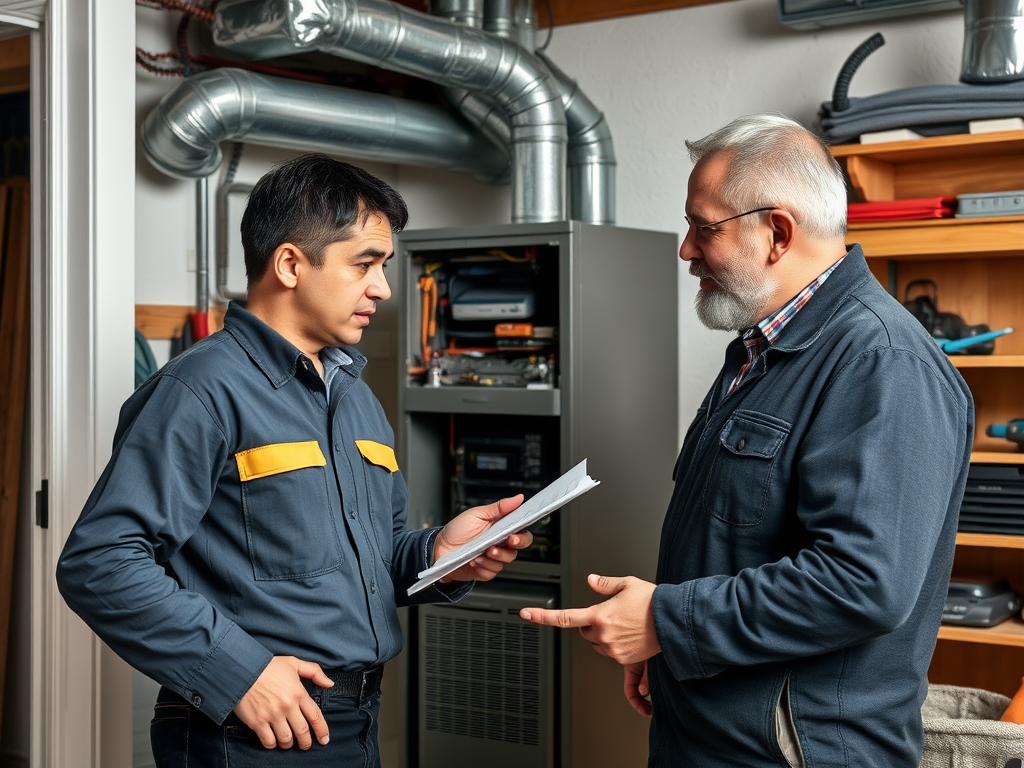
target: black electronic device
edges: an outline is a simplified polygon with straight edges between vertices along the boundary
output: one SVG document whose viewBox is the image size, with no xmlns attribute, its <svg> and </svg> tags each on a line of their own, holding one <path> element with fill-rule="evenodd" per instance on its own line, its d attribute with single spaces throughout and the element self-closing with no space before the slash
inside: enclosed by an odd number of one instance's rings
<svg viewBox="0 0 1024 768">
<path fill-rule="evenodd" d="M 903 305 L 924 327 L 933 338 L 940 340 L 957 341 L 992 332 L 987 324 L 968 325 L 960 316 L 953 313 L 938 311 L 937 286 L 933 280 L 912 280 L 905 288 Z M 974 354 L 992 354 L 994 350 L 994 338 L 989 340 L 961 347 L 951 354 L 961 353 Z M 909 296 L 913 288 L 924 287 L 929 290 L 929 294 L 921 294 L 910 300 Z"/>
<path fill-rule="evenodd" d="M 965 490 L 959 513 L 958 530 L 964 532 L 1015 535 L 1024 535 L 1024 466 L 1009 464 L 972 464 L 969 468 Z"/>
<path fill-rule="evenodd" d="M 989 627 L 994 626 L 1012 617 L 1021 607 L 1021 596 L 1011 588 L 1009 582 L 1004 579 L 993 580 L 955 579 L 950 581 L 941 620 L 943 624 L 976 627 Z"/>
<path fill-rule="evenodd" d="M 471 432 L 457 431 L 455 442 L 453 489 L 453 513 L 457 514 L 469 508 L 483 505 L 521 493 L 528 499 L 558 476 L 557 442 L 542 428 L 514 432 L 505 425 L 482 422 Z M 558 562 L 559 532 L 557 520 L 548 516 L 530 528 L 535 542 L 530 548 L 519 553 L 519 559 L 552 562 Z"/>
</svg>

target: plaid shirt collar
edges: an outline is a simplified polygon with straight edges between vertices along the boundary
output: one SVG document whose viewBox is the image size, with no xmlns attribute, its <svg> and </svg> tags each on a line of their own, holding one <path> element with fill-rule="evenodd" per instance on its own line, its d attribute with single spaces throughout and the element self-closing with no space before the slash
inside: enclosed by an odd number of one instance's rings
<svg viewBox="0 0 1024 768">
<path fill-rule="evenodd" d="M 771 315 L 760 321 L 757 325 L 745 330 L 741 336 L 747 352 L 747 361 L 729 387 L 730 393 L 736 389 L 744 379 L 758 356 L 777 339 L 786 325 L 809 300 L 814 293 L 825 281 L 843 260 L 845 256 L 833 264 L 795 296 L 791 301 Z"/>
</svg>

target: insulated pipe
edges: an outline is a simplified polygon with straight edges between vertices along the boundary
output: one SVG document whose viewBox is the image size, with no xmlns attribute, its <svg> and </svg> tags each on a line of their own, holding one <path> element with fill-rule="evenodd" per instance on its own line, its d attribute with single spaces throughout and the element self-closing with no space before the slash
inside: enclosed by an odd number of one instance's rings
<svg viewBox="0 0 1024 768">
<path fill-rule="evenodd" d="M 225 0 L 217 6 L 214 28 L 214 43 L 239 55 L 262 59 L 303 51 L 318 50 L 420 77 L 442 85 L 490 95 L 509 118 L 511 131 L 513 222 L 557 222 L 566 219 L 565 187 L 567 140 L 564 110 L 558 88 L 542 63 L 517 45 L 472 28 L 438 19 L 383 0 Z"/>
<path fill-rule="evenodd" d="M 241 70 L 223 68 L 186 79 L 165 95 L 144 121 L 141 145 L 153 166 L 173 177 L 204 178 L 218 169 L 223 161 L 219 143 L 228 139 L 305 151 L 321 151 L 374 160 L 473 172 L 480 179 L 494 184 L 508 181 L 509 159 L 484 137 L 440 107 L 357 91 L 264 76 Z"/>
</svg>

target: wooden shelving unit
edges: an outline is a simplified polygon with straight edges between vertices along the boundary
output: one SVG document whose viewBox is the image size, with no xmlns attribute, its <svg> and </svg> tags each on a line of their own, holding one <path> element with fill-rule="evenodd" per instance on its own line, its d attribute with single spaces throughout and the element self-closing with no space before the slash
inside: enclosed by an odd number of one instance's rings
<svg viewBox="0 0 1024 768">
<path fill-rule="evenodd" d="M 1007 441 L 985 436 L 985 425 L 1024 416 L 1024 250 L 1024 216 L 850 224 L 848 242 L 862 244 L 872 273 L 902 301 L 907 284 L 916 279 L 932 279 L 938 287 L 938 309 L 958 314 L 971 324 L 986 323 L 993 329 L 1013 327 L 1015 332 L 995 340 L 995 355 L 954 355 L 950 359 L 969 385 L 975 400 L 976 422 L 972 463 L 1024 465 L 1024 454 Z M 1024 130 L 991 134 L 938 137 L 884 144 L 835 146 L 830 150 L 845 168 L 853 189 L 862 200 L 878 201 L 1024 189 Z M 971 686 L 1013 695 L 1024 672 L 1024 620 L 1018 617 L 988 629 L 944 625 L 939 629 L 937 646 L 929 674 L 930 682 Z M 959 533 L 953 569 L 954 577 L 1006 577 L 1016 591 L 1024 592 L 1024 536 Z"/>
<path fill-rule="evenodd" d="M 1024 622 L 1019 618 L 1015 618 L 991 628 L 986 629 L 954 626 L 941 626 L 938 635 L 939 639 L 961 642 L 977 643 L 987 645 L 999 645 L 1017 647 L 1024 647 Z"/>
</svg>

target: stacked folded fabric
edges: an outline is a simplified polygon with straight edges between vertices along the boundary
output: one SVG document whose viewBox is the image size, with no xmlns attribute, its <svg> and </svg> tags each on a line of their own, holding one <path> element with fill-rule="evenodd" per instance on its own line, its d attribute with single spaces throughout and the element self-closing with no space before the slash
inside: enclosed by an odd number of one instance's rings
<svg viewBox="0 0 1024 768">
<path fill-rule="evenodd" d="M 848 222 L 872 222 L 943 218 L 952 217 L 956 211 L 956 197 L 932 197 L 916 199 L 859 203 L 848 203 Z"/>
<path fill-rule="evenodd" d="M 861 134 L 903 128 L 909 128 L 923 135 L 937 135 L 968 132 L 968 121 L 1013 117 L 1024 117 L 1024 81 L 979 85 L 958 84 L 925 86 L 902 89 L 863 98 L 850 98 L 846 109 L 835 111 L 831 101 L 822 103 L 821 125 L 825 139 L 834 144 L 856 141 Z"/>
</svg>

